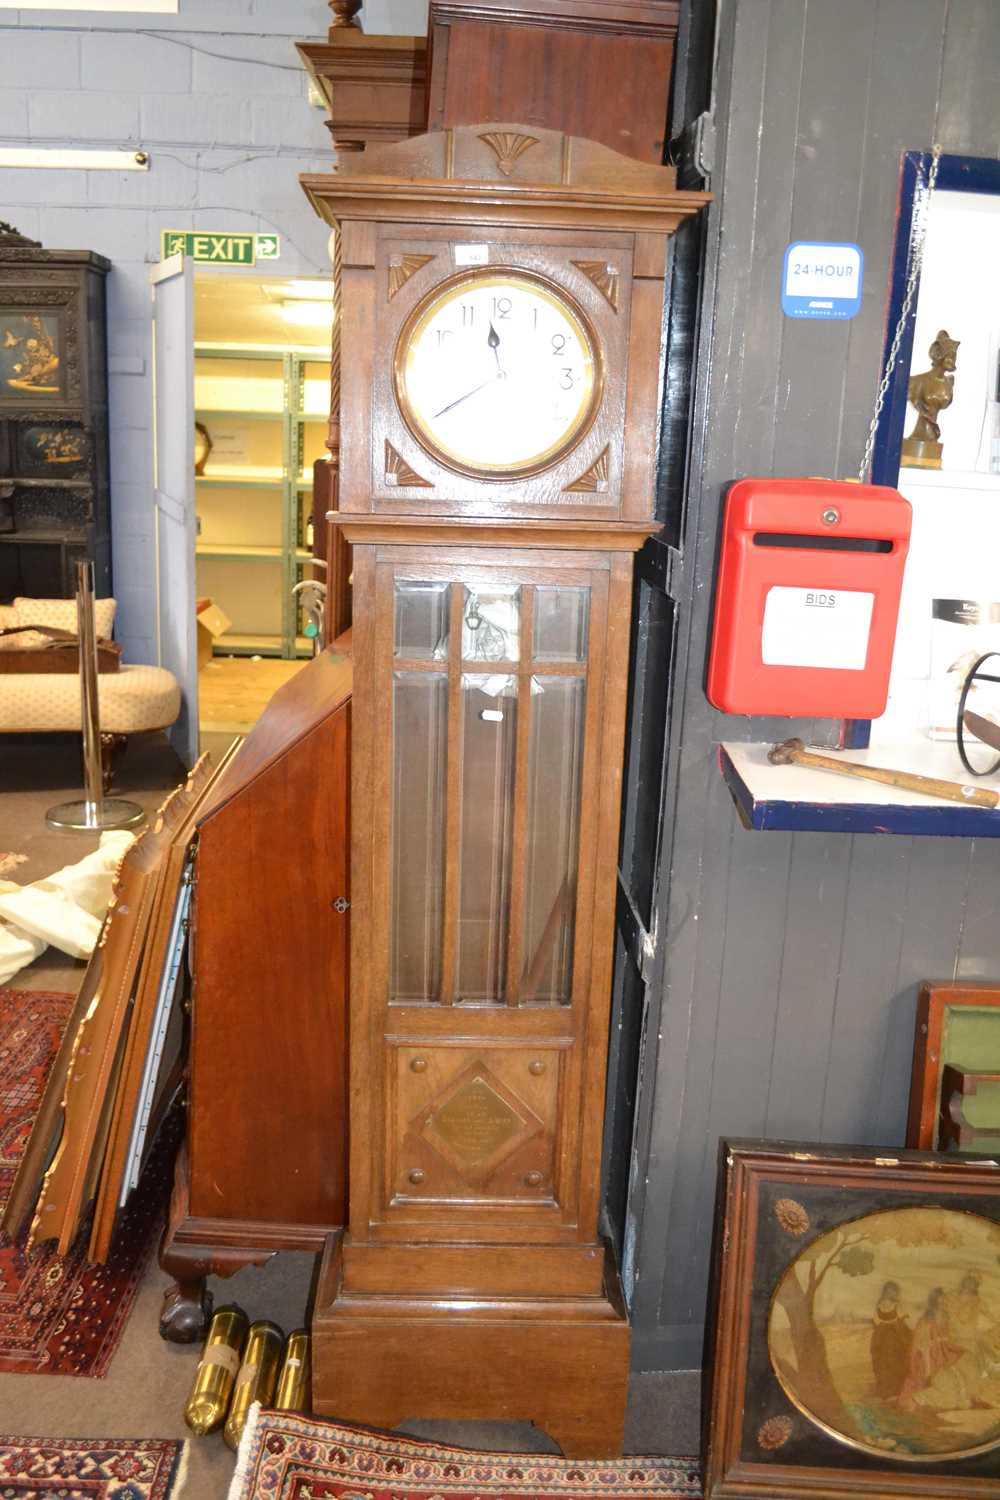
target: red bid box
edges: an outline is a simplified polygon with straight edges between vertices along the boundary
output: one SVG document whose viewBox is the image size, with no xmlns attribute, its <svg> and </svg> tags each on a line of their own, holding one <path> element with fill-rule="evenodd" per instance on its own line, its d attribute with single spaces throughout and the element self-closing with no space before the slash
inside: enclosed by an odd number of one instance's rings
<svg viewBox="0 0 1000 1500">
<path fill-rule="evenodd" d="M 729 713 L 871 719 L 885 710 L 902 580 L 911 527 L 911 506 L 894 488 L 816 479 L 744 478 L 733 485 L 727 495 L 706 693 L 714 706 Z"/>
</svg>

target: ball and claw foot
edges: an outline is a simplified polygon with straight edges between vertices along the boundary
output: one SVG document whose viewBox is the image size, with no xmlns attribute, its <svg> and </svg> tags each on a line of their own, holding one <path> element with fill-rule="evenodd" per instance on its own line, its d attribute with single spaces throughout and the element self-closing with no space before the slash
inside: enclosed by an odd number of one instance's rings
<svg viewBox="0 0 1000 1500">
<path fill-rule="evenodd" d="M 212 1313 L 213 1298 L 203 1281 L 184 1283 L 176 1282 L 165 1290 L 159 1325 L 160 1336 L 166 1341 L 181 1344 L 197 1343 L 204 1339 Z"/>
</svg>

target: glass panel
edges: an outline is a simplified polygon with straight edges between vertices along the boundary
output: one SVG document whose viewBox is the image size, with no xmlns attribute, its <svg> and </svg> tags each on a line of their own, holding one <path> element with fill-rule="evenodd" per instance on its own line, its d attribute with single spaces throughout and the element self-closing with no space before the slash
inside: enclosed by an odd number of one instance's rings
<svg viewBox="0 0 1000 1500">
<path fill-rule="evenodd" d="M 585 678 L 534 677 L 532 683 L 526 848 L 525 945 L 520 1000 L 570 1003 L 580 804 L 580 788 L 585 716 Z"/>
<path fill-rule="evenodd" d="M 416 660 L 442 660 L 447 656 L 448 634 L 448 583 L 402 581 L 395 584 L 395 653 L 397 657 L 405 657 Z"/>
<path fill-rule="evenodd" d="M 467 675 L 462 678 L 463 745 L 459 930 L 457 996 L 466 1003 L 497 1001 L 503 997 L 510 888 L 514 766 L 516 753 L 517 679 L 498 674 L 490 676 Z"/>
<path fill-rule="evenodd" d="M 491 585 L 481 589 L 467 587 L 465 591 L 462 650 L 463 661 L 517 661 L 519 657 L 520 588 L 515 585 Z"/>
<path fill-rule="evenodd" d="M 394 673 L 393 689 L 392 917 L 390 994 L 393 1001 L 436 1000 L 440 990 L 444 872 L 447 744 L 447 678 L 445 673 Z"/>
<path fill-rule="evenodd" d="M 540 662 L 555 662 L 562 661 L 581 662 L 586 661 L 589 611 L 589 590 L 584 588 L 539 588 L 535 590 L 533 658 Z"/>
<path fill-rule="evenodd" d="M 659 590 L 640 579 L 633 629 L 633 680 L 629 711 L 630 718 L 626 754 L 626 793 L 624 801 L 620 862 L 627 889 L 645 927 L 651 926 L 666 736 L 670 718 L 675 632 L 675 603 Z"/>
</svg>

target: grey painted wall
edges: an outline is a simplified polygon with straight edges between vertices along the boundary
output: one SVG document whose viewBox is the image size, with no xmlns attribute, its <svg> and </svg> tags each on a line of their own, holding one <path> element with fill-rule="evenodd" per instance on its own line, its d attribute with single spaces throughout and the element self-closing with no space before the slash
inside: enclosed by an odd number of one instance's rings
<svg viewBox="0 0 1000 1500">
<path fill-rule="evenodd" d="M 881 356 L 900 152 L 941 142 L 946 150 L 994 157 L 1000 147 L 1000 7 L 995 0 L 721 0 L 717 111 L 719 152 L 713 192 L 684 560 L 679 690 L 669 752 L 660 920 L 662 977 L 650 1010 L 637 1120 L 637 1163 L 630 1205 L 636 1248 L 632 1302 L 635 1363 L 645 1369 L 689 1368 L 700 1360 L 713 1208 L 716 1145 L 720 1134 L 895 1146 L 904 1134 L 916 987 L 923 978 L 1000 976 L 1000 841 L 745 832 L 715 765 L 719 740 L 784 738 L 780 723 L 728 718 L 710 709 L 702 689 L 720 500 L 730 480 L 749 473 L 856 475 L 868 427 Z M 778 304 L 782 254 L 789 240 L 811 238 L 860 242 L 866 257 L 863 311 L 849 324 L 785 320 Z"/>
<path fill-rule="evenodd" d="M 50 247 L 96 249 L 114 262 L 108 286 L 114 585 L 119 602 L 117 632 L 128 660 L 155 660 L 149 265 L 158 260 L 162 228 L 277 230 L 283 237 L 282 257 L 271 269 L 282 276 L 327 273 L 326 229 L 314 215 L 297 183 L 298 173 L 326 169 L 333 158 L 322 112 L 307 101 L 307 78 L 293 44 L 296 39 L 325 36 L 330 17 L 325 0 L 180 0 L 179 15 L 0 10 L 0 139 L 6 145 L 143 147 L 152 157 L 149 172 L 0 169 L 0 216 Z"/>
</svg>

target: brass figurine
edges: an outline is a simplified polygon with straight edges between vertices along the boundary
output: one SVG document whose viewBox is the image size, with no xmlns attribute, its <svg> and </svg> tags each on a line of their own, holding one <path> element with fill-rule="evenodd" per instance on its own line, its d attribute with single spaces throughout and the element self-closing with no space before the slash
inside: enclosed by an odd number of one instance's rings
<svg viewBox="0 0 1000 1500">
<path fill-rule="evenodd" d="M 249 1324 L 246 1314 L 238 1306 L 232 1305 L 217 1310 L 210 1323 L 203 1351 L 184 1411 L 185 1423 L 197 1435 L 205 1435 L 223 1426 L 236 1383 Z"/>
<path fill-rule="evenodd" d="M 270 1407 L 275 1392 L 284 1340 L 282 1330 L 272 1322 L 261 1319 L 250 1326 L 242 1363 L 237 1379 L 223 1434 L 225 1443 L 233 1450 L 237 1450 L 252 1405 L 257 1402 Z"/>
<path fill-rule="evenodd" d="M 959 341 L 951 338 L 943 328 L 937 335 L 928 352 L 932 363 L 930 370 L 911 377 L 908 384 L 908 401 L 917 409 L 917 420 L 911 433 L 902 441 L 901 463 L 907 466 L 940 469 L 942 454 L 941 434 L 938 419 L 940 412 L 952 404 Z"/>
</svg>

